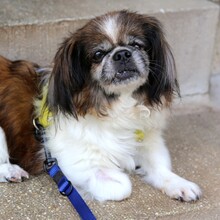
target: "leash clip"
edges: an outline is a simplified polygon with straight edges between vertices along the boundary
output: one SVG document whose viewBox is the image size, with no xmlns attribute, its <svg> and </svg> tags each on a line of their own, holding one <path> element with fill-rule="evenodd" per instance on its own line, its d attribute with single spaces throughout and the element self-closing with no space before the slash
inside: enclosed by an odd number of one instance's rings
<svg viewBox="0 0 220 220">
<path fill-rule="evenodd" d="M 57 159 L 55 158 L 46 158 L 46 160 L 44 162 L 44 169 L 48 174 L 49 170 L 53 167 L 53 165 L 57 164 L 55 165 L 58 165 Z"/>
<path fill-rule="evenodd" d="M 41 124 L 39 122 L 37 118 L 34 118 L 33 121 L 33 125 L 35 129 L 35 134 L 34 132 L 36 140 L 40 142 L 40 143 L 44 143 L 44 140 L 43 135 L 45 134 L 45 130 Z"/>
</svg>

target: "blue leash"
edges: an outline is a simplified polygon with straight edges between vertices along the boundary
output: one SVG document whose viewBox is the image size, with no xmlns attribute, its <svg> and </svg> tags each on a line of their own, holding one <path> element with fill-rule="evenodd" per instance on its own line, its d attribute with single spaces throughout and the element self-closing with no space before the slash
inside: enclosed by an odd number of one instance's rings
<svg viewBox="0 0 220 220">
<path fill-rule="evenodd" d="M 93 214 L 85 202 L 77 191 L 73 186 L 71 183 L 62 172 L 60 168 L 57 163 L 56 159 L 52 158 L 49 158 L 48 162 L 46 159 L 45 164 L 45 169 L 46 171 L 55 182 L 57 185 L 60 192 L 63 196 L 67 196 L 70 201 L 80 216 L 82 220 L 96 220 L 95 216 Z M 52 161 L 53 159 L 53 163 Z"/>
<path fill-rule="evenodd" d="M 52 158 L 50 153 L 45 147 L 45 153 L 46 159 L 44 162 L 44 169 L 50 176 L 55 182 L 57 184 L 59 191 L 63 196 L 67 196 L 69 200 L 79 215 L 82 220 L 96 220 L 96 219 L 92 212 L 83 199 L 77 191 L 73 186 L 72 184 L 63 173 L 58 165 L 56 158 Z M 34 121 L 35 131 L 35 135 L 36 139 L 42 143 L 46 143 L 45 134 L 45 130 L 35 119 Z"/>
</svg>

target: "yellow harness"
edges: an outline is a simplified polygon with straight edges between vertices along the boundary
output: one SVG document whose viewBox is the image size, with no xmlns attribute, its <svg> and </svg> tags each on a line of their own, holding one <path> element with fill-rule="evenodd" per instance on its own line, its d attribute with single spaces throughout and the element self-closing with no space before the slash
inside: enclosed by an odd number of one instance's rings
<svg viewBox="0 0 220 220">
<path fill-rule="evenodd" d="M 52 113 L 51 113 L 46 105 L 46 101 L 48 90 L 46 85 L 43 90 L 43 96 L 41 102 L 40 100 L 39 111 L 39 115 L 38 119 L 40 124 L 45 128 L 49 126 L 50 124 L 51 126 L 52 120 L 51 122 L 52 118 Z"/>
<path fill-rule="evenodd" d="M 138 142 L 143 142 L 143 141 L 145 137 L 145 135 L 143 131 L 139 129 L 137 129 L 137 131 L 136 129 L 134 133 L 135 135 L 135 140 Z"/>
<path fill-rule="evenodd" d="M 48 90 L 46 85 L 43 90 L 43 97 L 41 101 L 40 100 L 39 111 L 39 115 L 38 119 L 40 124 L 45 128 L 46 128 L 52 124 L 52 113 L 51 113 L 46 105 L 46 101 Z M 143 142 L 144 138 L 145 138 L 145 134 L 142 130 L 138 129 L 134 131 L 135 139 L 138 142 Z"/>
</svg>

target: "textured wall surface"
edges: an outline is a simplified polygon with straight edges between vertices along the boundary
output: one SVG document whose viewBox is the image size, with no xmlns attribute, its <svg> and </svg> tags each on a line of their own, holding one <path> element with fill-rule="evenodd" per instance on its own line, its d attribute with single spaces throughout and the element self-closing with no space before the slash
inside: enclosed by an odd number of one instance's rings
<svg viewBox="0 0 220 220">
<path fill-rule="evenodd" d="M 17 1 L 9 0 L 2 0 L 0 3 L 0 54 L 12 59 L 27 59 L 38 63 L 41 65 L 47 65 L 51 63 L 57 49 L 63 38 L 83 25 L 91 18 L 111 10 L 128 9 L 146 14 L 150 14 L 157 17 L 163 23 L 168 40 L 173 50 L 177 65 L 178 75 L 181 88 L 182 97 L 208 94 L 209 90 L 209 82 L 211 67 L 215 73 L 219 68 L 219 49 L 216 50 L 215 54 L 214 62 L 212 62 L 213 52 L 215 46 L 219 48 L 219 39 L 214 47 L 216 28 L 218 21 L 218 16 L 219 10 L 218 5 L 212 2 L 204 0 L 169 0 L 163 1 L 157 0 L 153 1 L 149 0 L 141 0 L 137 1 L 127 0 L 112 1 L 104 0 L 83 0 L 79 1 L 75 0 L 52 0 L 46 1 L 42 0 L 36 1 L 31 1 L 21 0 Z"/>
<path fill-rule="evenodd" d="M 220 0 L 212 0 L 215 2 L 219 5 L 219 13 L 218 26 L 216 36 L 215 48 L 214 52 L 213 63 L 212 73 L 215 74 L 220 74 Z"/>
</svg>

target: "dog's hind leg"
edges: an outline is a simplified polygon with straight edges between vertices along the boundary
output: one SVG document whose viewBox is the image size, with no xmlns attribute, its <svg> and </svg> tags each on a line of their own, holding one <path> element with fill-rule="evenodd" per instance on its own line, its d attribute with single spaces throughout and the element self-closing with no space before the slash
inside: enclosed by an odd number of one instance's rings
<svg viewBox="0 0 220 220">
<path fill-rule="evenodd" d="M 13 164 L 11 164 L 9 160 L 9 156 L 6 139 L 5 134 L 2 128 L 0 126 L 0 182 L 21 182 L 23 178 L 27 178 L 29 177 L 28 173 L 21 168 L 17 165 Z"/>
</svg>

